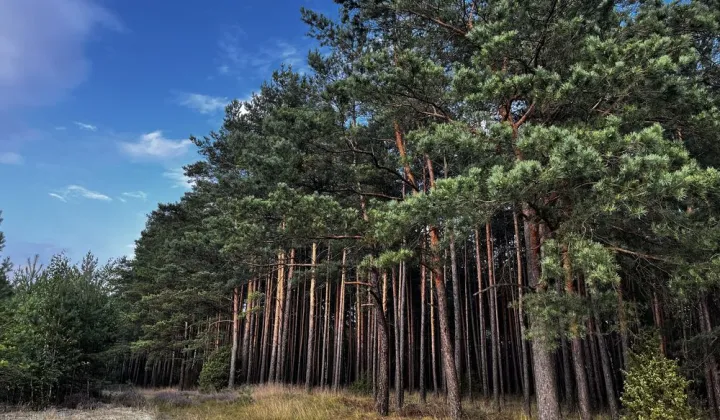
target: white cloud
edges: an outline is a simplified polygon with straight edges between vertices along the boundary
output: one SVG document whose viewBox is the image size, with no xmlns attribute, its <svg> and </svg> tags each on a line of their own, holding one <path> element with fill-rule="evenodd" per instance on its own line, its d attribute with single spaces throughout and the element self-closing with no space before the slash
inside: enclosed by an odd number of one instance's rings
<svg viewBox="0 0 720 420">
<path fill-rule="evenodd" d="M 82 198 L 94 200 L 109 201 L 113 199 L 106 195 L 86 188 L 78 185 L 70 185 L 61 190 L 49 193 L 50 196 L 58 199 L 64 202 L 74 198 Z"/>
<path fill-rule="evenodd" d="M 126 203 L 127 201 L 127 200 L 121 197 L 117 197 L 117 199 L 123 203 Z"/>
<path fill-rule="evenodd" d="M 49 193 L 49 196 L 56 198 L 64 202 L 68 201 L 66 199 L 66 198 L 58 194 L 54 193 Z"/>
<path fill-rule="evenodd" d="M 142 135 L 138 141 L 133 143 L 125 142 L 120 143 L 120 149 L 131 157 L 140 158 L 152 158 L 161 159 L 177 157 L 184 155 L 188 150 L 192 142 L 189 140 L 173 140 L 164 138 L 160 130 Z"/>
<path fill-rule="evenodd" d="M 20 154 L 12 152 L 6 152 L 4 153 L 0 153 L 0 164 L 15 165 L 19 165 L 23 163 L 24 159 Z"/>
<path fill-rule="evenodd" d="M 197 111 L 203 114 L 213 114 L 224 110 L 230 101 L 228 98 L 222 97 L 216 97 L 194 93 L 181 93 L 178 98 L 179 104 Z"/>
<path fill-rule="evenodd" d="M 100 5 L 97 0 L 1 0 L 0 5 L 0 109 L 13 109 L 19 106 L 32 106 L 52 103 L 84 80 L 89 70 L 89 61 L 86 55 L 86 46 L 98 26 L 121 31 L 122 26 L 115 16 Z"/>
<path fill-rule="evenodd" d="M 186 176 L 182 168 L 175 169 L 169 170 L 163 173 L 163 176 L 173 181 L 173 188 L 179 188 L 190 189 L 194 186 L 194 181 L 190 178 Z"/>
<path fill-rule="evenodd" d="M 81 122 L 74 122 L 74 124 L 78 126 L 81 129 L 89 131 L 93 131 L 93 132 L 97 131 L 97 126 Z"/>
<path fill-rule="evenodd" d="M 123 192 L 121 195 L 124 197 L 145 200 L 147 199 L 147 195 L 145 192 L 141 191 L 135 191 L 133 192 Z M 120 199 L 124 201 L 122 198 Z"/>
</svg>

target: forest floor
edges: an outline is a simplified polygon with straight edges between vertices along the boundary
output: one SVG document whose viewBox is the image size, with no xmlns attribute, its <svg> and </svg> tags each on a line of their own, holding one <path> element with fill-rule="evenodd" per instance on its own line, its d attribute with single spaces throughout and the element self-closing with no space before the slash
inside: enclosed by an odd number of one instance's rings
<svg viewBox="0 0 720 420">
<path fill-rule="evenodd" d="M 201 394 L 196 391 L 180 391 L 173 389 L 118 391 L 106 393 L 106 402 L 95 406 L 91 409 L 54 409 L 41 412 L 20 412 L 0 414 L 0 419 L 37 420 L 173 420 L 177 419 L 198 420 L 252 419 L 296 420 L 382 419 L 375 412 L 371 396 L 357 394 L 346 391 L 335 393 L 317 390 L 310 394 L 305 393 L 302 388 L 277 386 L 261 386 L 232 392 L 223 392 L 215 394 Z M 426 404 L 420 404 L 418 394 L 406 394 L 404 408 L 399 411 L 394 408 L 394 399 L 391 395 L 390 419 L 444 419 L 446 410 L 443 399 L 429 392 Z M 470 419 L 510 420 L 523 418 L 520 401 L 507 401 L 500 413 L 494 412 L 488 399 L 463 400 L 464 417 Z"/>
</svg>

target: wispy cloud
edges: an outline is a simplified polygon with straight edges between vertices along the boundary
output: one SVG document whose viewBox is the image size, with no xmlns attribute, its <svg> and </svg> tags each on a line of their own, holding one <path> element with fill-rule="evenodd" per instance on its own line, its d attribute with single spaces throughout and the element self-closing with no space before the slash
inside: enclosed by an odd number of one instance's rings
<svg viewBox="0 0 720 420">
<path fill-rule="evenodd" d="M 292 66 L 296 71 L 303 72 L 307 70 L 305 54 L 300 46 L 281 40 L 271 41 L 248 49 L 243 42 L 245 36 L 243 31 L 236 28 L 230 28 L 224 32 L 218 44 L 219 54 L 217 72 L 221 75 L 241 77 L 246 77 L 248 70 L 260 75 L 266 75 L 272 68 L 283 64 Z"/>
<path fill-rule="evenodd" d="M 123 192 L 121 195 L 124 197 L 143 200 L 143 201 L 147 199 L 147 195 L 145 192 L 141 191 L 136 191 L 132 192 Z"/>
<path fill-rule="evenodd" d="M 60 200 L 64 202 L 76 198 L 80 198 L 104 201 L 112 201 L 112 198 L 104 194 L 90 190 L 82 186 L 76 185 L 70 185 L 62 189 L 49 193 L 49 196 Z"/>
<path fill-rule="evenodd" d="M 177 188 L 191 189 L 194 185 L 194 181 L 190 178 L 186 176 L 182 168 L 175 169 L 169 170 L 163 173 L 164 177 L 169 179 L 173 182 L 172 187 Z"/>
<path fill-rule="evenodd" d="M 66 198 L 59 194 L 53 193 L 49 193 L 49 196 L 56 198 L 64 202 L 68 201 L 66 199 Z"/>
<path fill-rule="evenodd" d="M 183 106 L 190 108 L 202 114 L 214 114 L 218 112 L 223 111 L 230 101 L 227 97 L 218 97 L 194 93 L 182 93 L 178 95 L 178 103 Z"/>
<path fill-rule="evenodd" d="M 168 139 L 163 136 L 162 131 L 158 130 L 147 134 L 143 134 L 137 142 L 121 142 L 120 145 L 121 150 L 128 155 L 135 158 L 145 158 L 164 159 L 182 156 L 187 152 L 192 143 L 190 140 L 174 140 Z"/>
<path fill-rule="evenodd" d="M 24 161 L 23 157 L 19 154 L 14 152 L 5 152 L 0 154 L 0 164 L 13 165 L 21 165 Z"/>
<path fill-rule="evenodd" d="M 32 106 L 52 103 L 69 90 L 80 84 L 85 78 L 90 66 L 84 48 L 98 26 L 120 31 L 123 27 L 116 17 L 96 0 L 1 0 L 0 5 L 0 77 L 0 109 L 11 109 L 21 106 Z"/>
<path fill-rule="evenodd" d="M 89 131 L 93 131 L 93 132 L 97 131 L 97 126 L 81 122 L 77 122 L 77 121 L 73 123 L 80 128 L 80 129 Z"/>
</svg>

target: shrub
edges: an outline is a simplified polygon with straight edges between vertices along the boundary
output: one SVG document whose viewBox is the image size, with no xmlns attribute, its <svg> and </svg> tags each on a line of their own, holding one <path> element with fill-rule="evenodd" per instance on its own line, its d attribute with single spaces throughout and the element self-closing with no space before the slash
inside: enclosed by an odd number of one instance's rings
<svg viewBox="0 0 720 420">
<path fill-rule="evenodd" d="M 688 403 L 687 389 L 689 382 L 681 375 L 676 361 L 667 358 L 659 352 L 659 344 L 657 340 L 649 340 L 636 351 L 630 354 L 629 369 L 626 373 L 625 386 L 621 400 L 626 410 L 623 419 L 630 420 L 682 420 L 695 418 Z"/>
<path fill-rule="evenodd" d="M 372 384 L 368 376 L 362 376 L 350 385 L 349 390 L 355 394 L 368 395 L 372 393 Z"/>
<path fill-rule="evenodd" d="M 230 358 L 231 348 L 226 346 L 219 349 L 211 353 L 203 365 L 199 379 L 200 392 L 215 392 L 226 387 L 228 383 L 229 378 Z"/>
<path fill-rule="evenodd" d="M 92 410 L 97 409 L 102 407 L 103 403 L 92 395 L 88 395 L 87 393 L 74 393 L 76 394 L 71 394 L 65 397 L 59 407 L 70 409 L 87 410 Z"/>
<path fill-rule="evenodd" d="M 147 402 L 145 398 L 142 393 L 138 391 L 133 388 L 123 391 L 112 393 L 109 394 L 107 399 L 109 403 L 120 406 L 126 407 L 137 408 L 141 408 L 146 406 Z"/>
</svg>

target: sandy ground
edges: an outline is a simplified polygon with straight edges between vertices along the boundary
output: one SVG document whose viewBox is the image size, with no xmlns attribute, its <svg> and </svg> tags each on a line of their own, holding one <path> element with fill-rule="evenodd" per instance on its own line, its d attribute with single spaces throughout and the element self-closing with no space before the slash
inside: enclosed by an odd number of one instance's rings
<svg viewBox="0 0 720 420">
<path fill-rule="evenodd" d="M 17 412 L 0 414 L 0 420 L 77 420 L 156 420 L 155 416 L 148 412 L 136 409 L 128 408 L 101 408 L 94 410 L 69 410 L 55 409 L 39 412 Z"/>
</svg>

